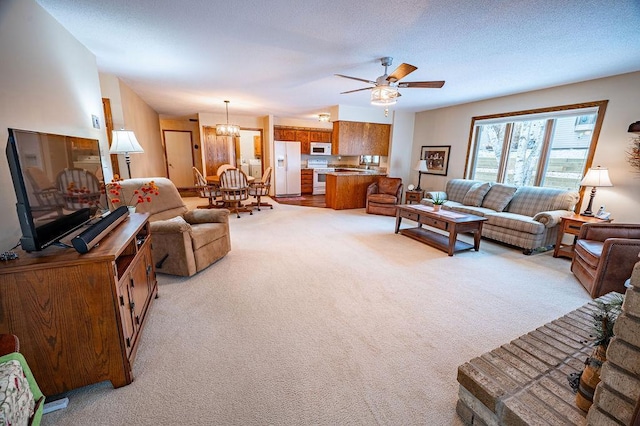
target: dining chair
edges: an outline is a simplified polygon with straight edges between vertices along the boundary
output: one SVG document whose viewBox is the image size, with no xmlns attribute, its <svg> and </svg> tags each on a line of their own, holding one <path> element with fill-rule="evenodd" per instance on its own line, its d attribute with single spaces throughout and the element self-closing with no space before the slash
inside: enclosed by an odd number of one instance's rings
<svg viewBox="0 0 640 426">
<path fill-rule="evenodd" d="M 238 218 L 240 218 L 239 212 L 248 212 L 252 215 L 253 207 L 241 204 L 242 202 L 248 200 L 249 196 L 249 188 L 247 178 L 244 172 L 236 168 L 229 168 L 220 174 L 220 189 L 222 200 L 231 212 L 235 212 Z"/>
<path fill-rule="evenodd" d="M 56 176 L 56 184 L 58 189 L 62 194 L 67 209 L 76 210 L 83 208 L 88 208 L 97 209 L 101 203 L 105 202 L 102 186 L 98 178 L 92 173 L 84 169 L 76 168 L 65 168 Z"/>
<path fill-rule="evenodd" d="M 219 185 L 214 185 L 207 182 L 207 181 L 198 168 L 192 167 L 194 179 L 194 185 L 198 193 L 199 197 L 208 199 L 210 203 L 206 206 L 198 206 L 198 208 L 212 208 L 221 207 L 222 201 L 219 206 L 216 200 L 221 194 L 219 189 Z"/>
<path fill-rule="evenodd" d="M 216 172 L 216 175 L 219 176 L 226 170 L 233 168 L 235 168 L 233 165 L 229 164 L 224 164 L 220 166 L 219 166 Z"/>
<path fill-rule="evenodd" d="M 256 207 L 259 212 L 261 206 L 273 208 L 273 205 L 267 202 L 262 202 L 261 199 L 262 196 L 268 196 L 270 191 L 271 181 L 272 167 L 268 167 L 265 171 L 260 181 L 251 183 L 249 186 L 249 195 L 257 199 L 257 201 L 250 204 L 252 206 Z"/>
</svg>

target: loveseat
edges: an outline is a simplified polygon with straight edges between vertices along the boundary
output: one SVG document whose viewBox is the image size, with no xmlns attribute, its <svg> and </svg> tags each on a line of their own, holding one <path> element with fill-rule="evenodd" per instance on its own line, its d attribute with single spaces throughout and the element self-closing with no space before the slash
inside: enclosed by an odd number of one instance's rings
<svg viewBox="0 0 640 426">
<path fill-rule="evenodd" d="M 136 212 L 148 212 L 152 238 L 152 256 L 158 272 L 174 275 L 191 276 L 225 256 L 231 249 L 228 220 L 229 209 L 206 209 L 188 210 L 175 186 L 168 178 L 139 178 L 120 181 L 121 190 L 120 199 L 129 200 L 133 197 L 134 191 L 153 180 L 158 188 L 158 195 L 151 195 L 151 202 L 144 202 L 136 205 Z"/>
<path fill-rule="evenodd" d="M 561 217 L 572 214 L 579 197 L 577 192 L 558 189 L 529 186 L 517 187 L 510 185 L 463 179 L 452 179 L 446 185 L 445 191 L 427 191 L 421 203 L 431 207 L 434 198 L 443 198 L 447 200 L 442 207 L 446 209 L 488 218 L 481 229 L 483 237 L 522 248 L 525 254 L 530 254 L 534 249 L 554 245 Z"/>
</svg>

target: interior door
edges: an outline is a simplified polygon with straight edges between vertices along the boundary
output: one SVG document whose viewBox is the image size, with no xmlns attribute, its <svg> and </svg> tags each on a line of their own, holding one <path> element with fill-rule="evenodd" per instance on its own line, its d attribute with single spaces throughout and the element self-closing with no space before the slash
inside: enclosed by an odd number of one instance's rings
<svg viewBox="0 0 640 426">
<path fill-rule="evenodd" d="M 164 130 L 165 150 L 167 159 L 168 177 L 174 184 L 177 188 L 194 187 L 192 168 L 194 164 L 193 160 L 191 142 L 191 131 L 174 131 Z"/>
</svg>

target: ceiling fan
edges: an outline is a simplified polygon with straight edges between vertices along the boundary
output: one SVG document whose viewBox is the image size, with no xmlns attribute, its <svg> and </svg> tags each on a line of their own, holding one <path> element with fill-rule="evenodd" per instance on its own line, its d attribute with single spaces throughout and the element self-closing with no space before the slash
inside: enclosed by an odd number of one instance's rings
<svg viewBox="0 0 640 426">
<path fill-rule="evenodd" d="M 337 76 L 364 82 L 374 85 L 373 87 L 369 87 L 343 92 L 340 94 L 346 94 L 366 90 L 372 90 L 371 97 L 371 103 L 377 105 L 387 105 L 396 104 L 397 98 L 401 95 L 398 90 L 400 88 L 440 88 L 444 86 L 445 81 L 427 81 L 403 82 L 399 81 L 417 69 L 415 66 L 404 63 L 400 64 L 389 76 L 386 71 L 392 63 L 393 57 L 385 57 L 380 58 L 382 66 L 385 68 L 385 72 L 374 81 L 340 74 L 334 74 Z"/>
</svg>

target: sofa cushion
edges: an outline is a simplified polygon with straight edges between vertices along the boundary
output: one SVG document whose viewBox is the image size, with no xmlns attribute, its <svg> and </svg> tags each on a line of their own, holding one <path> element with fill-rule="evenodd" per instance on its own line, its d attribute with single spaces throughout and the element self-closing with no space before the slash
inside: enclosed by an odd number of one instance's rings
<svg viewBox="0 0 640 426">
<path fill-rule="evenodd" d="M 529 186 L 524 186 L 519 188 L 511 200 L 506 210 L 510 212 L 529 216 L 533 216 L 540 212 L 552 210 L 571 210 L 577 201 L 578 194 L 568 191 L 560 189 Z"/>
<path fill-rule="evenodd" d="M 462 179 L 452 179 L 447 182 L 446 187 L 446 196 L 447 200 L 463 203 L 464 198 L 469 190 L 476 184 L 480 183 L 480 184 L 484 183 L 483 181 Z"/>
<path fill-rule="evenodd" d="M 449 209 L 462 213 L 470 214 L 478 216 L 485 217 L 496 214 L 494 210 L 483 207 L 468 206 L 460 204 L 456 205 L 449 206 Z"/>
<path fill-rule="evenodd" d="M 482 202 L 481 206 L 494 210 L 497 212 L 502 212 L 509 203 L 516 192 L 518 188 L 514 186 L 497 183 L 492 185 Z"/>
<path fill-rule="evenodd" d="M 464 197 L 463 201 L 463 205 L 480 207 L 485 196 L 489 190 L 492 185 L 488 182 L 483 183 L 477 183 L 472 186 Z"/>
<path fill-rule="evenodd" d="M 397 202 L 397 198 L 395 195 L 391 195 L 382 193 L 379 193 L 375 194 L 370 194 L 368 197 L 368 202 L 372 203 L 385 204 L 396 204 Z"/>
<path fill-rule="evenodd" d="M 495 214 L 487 216 L 487 223 L 492 225 L 532 234 L 543 234 L 545 231 L 545 226 L 541 223 L 533 220 L 533 218 L 529 216 L 505 212 L 500 213 L 502 214 Z"/>
<path fill-rule="evenodd" d="M 226 237 L 227 233 L 227 228 L 226 224 L 218 223 L 205 223 L 192 226 L 191 237 L 192 235 L 192 244 L 194 251 L 208 244 L 221 238 Z"/>
</svg>

